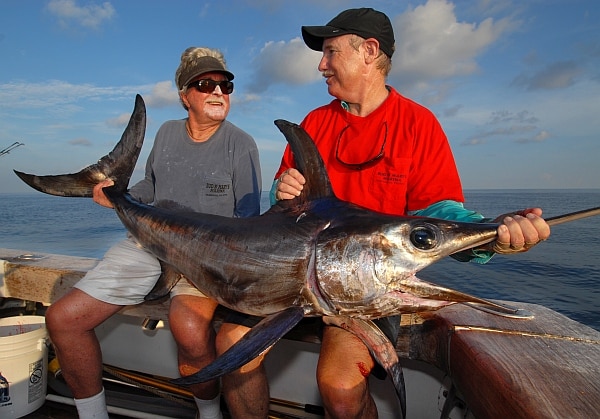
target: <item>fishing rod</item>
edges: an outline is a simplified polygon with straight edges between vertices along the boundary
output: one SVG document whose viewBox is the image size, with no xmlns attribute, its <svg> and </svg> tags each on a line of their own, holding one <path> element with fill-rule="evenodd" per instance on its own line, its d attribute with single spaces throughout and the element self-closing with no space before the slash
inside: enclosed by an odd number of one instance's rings
<svg viewBox="0 0 600 419">
<path fill-rule="evenodd" d="M 9 146 L 1 150 L 0 151 L 0 156 L 2 156 L 9 153 L 12 150 L 20 146 L 24 145 L 25 144 L 17 141 L 15 142 Z"/>
<path fill-rule="evenodd" d="M 584 218 L 593 216 L 600 215 L 600 207 L 591 208 L 575 212 L 561 215 L 553 217 L 547 218 L 545 220 L 548 224 L 548 225 L 552 226 L 560 224 L 567 222 L 578 220 Z"/>
<path fill-rule="evenodd" d="M 482 311 L 505 317 L 520 319 L 524 319 L 531 318 L 533 315 L 527 310 L 517 308 L 504 304 L 497 303 L 492 301 L 488 301 L 483 303 L 474 301 L 472 302 L 465 302 L 463 304 Z M 547 218 L 545 220 L 549 226 L 553 226 L 589 217 L 600 215 L 600 207 L 595 207 Z"/>
</svg>

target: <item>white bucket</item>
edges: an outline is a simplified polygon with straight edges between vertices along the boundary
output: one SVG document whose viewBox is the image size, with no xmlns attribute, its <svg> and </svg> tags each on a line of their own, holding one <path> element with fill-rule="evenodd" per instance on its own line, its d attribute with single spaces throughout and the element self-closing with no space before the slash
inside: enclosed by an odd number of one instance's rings
<svg viewBox="0 0 600 419">
<path fill-rule="evenodd" d="M 47 360 L 48 356 L 47 335 L 44 316 L 16 316 L 0 319 L 0 418 L 9 419 L 22 417 L 36 410 L 44 404 L 47 390 Z"/>
</svg>

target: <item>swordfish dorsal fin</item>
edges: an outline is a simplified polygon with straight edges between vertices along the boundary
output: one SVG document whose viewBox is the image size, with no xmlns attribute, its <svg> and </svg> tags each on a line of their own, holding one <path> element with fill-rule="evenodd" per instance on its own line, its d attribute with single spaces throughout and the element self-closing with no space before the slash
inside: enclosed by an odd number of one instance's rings
<svg viewBox="0 0 600 419">
<path fill-rule="evenodd" d="M 313 141 L 303 128 L 296 124 L 283 120 L 276 120 L 275 124 L 284 135 L 292 150 L 296 164 L 297 169 L 303 174 L 306 179 L 303 191 L 299 198 L 305 202 L 321 198 L 332 197 L 333 193 L 330 181 L 321 156 Z"/>
<path fill-rule="evenodd" d="M 181 280 L 186 280 L 184 276 L 176 269 L 171 265 L 159 260 L 161 268 L 161 274 L 153 288 L 144 298 L 145 301 L 154 301 L 166 297 L 177 283 Z"/>
<path fill-rule="evenodd" d="M 115 182 L 115 188 L 123 192 L 127 189 L 133 171 L 143 144 L 146 124 L 146 111 L 144 101 L 140 95 L 136 95 L 135 106 L 127 126 L 120 140 L 111 152 L 96 163 L 89 166 L 76 173 L 59 175 L 38 176 L 17 171 L 15 172 L 23 181 L 36 190 L 53 195 L 72 197 L 92 197 L 93 187 L 98 183 L 109 178 Z"/>
</svg>

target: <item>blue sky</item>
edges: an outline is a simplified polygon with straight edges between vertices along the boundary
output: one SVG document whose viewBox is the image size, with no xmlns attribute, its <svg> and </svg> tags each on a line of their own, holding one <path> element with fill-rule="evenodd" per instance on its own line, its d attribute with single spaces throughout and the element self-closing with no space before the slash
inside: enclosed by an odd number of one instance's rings
<svg viewBox="0 0 600 419">
<path fill-rule="evenodd" d="M 369 6 L 387 13 L 395 29 L 396 47 L 389 83 L 405 95 L 429 107 L 439 118 L 451 143 L 465 189 L 532 188 L 600 188 L 600 3 L 596 0 L 382 0 L 378 1 L 312 0 L 163 1 L 153 0 L 59 0 L 41 1 L 1 0 L 0 9 L 0 150 L 17 141 L 25 144 L 0 157 L 0 193 L 32 191 L 13 175 L 12 169 L 39 174 L 56 174 L 78 171 L 109 152 L 120 137 L 139 92 L 149 108 L 146 140 L 133 180 L 139 180 L 156 131 L 165 120 L 186 117 L 179 103 L 173 79 L 182 51 L 189 46 L 206 46 L 221 49 L 236 80 L 229 120 L 251 134 L 259 145 L 265 189 L 269 188 L 286 142 L 273 123 L 276 118 L 300 122 L 308 111 L 331 100 L 317 66 L 321 54 L 308 49 L 300 38 L 300 26 L 324 24 L 345 8 Z"/>
</svg>

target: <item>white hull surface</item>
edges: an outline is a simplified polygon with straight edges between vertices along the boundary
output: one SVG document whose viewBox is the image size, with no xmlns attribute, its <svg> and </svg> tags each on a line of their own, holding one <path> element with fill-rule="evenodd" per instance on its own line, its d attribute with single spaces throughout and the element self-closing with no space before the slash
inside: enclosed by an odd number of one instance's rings
<svg viewBox="0 0 600 419">
<path fill-rule="evenodd" d="M 167 324 L 161 322 L 155 330 L 143 330 L 141 319 L 129 316 L 117 315 L 96 329 L 100 340 L 105 364 L 122 368 L 170 378 L 177 377 L 176 348 Z M 315 374 L 319 348 L 317 343 L 304 342 L 286 339 L 281 339 L 267 355 L 265 363 L 269 379 L 271 398 L 286 401 L 299 406 L 322 406 L 316 383 Z M 407 392 L 407 418 L 439 418 L 449 387 L 443 384 L 444 372 L 421 361 L 402 360 Z M 395 392 L 389 379 L 383 380 L 371 377 L 370 385 L 381 419 L 400 419 L 399 406 Z M 463 418 L 466 410 L 456 407 L 452 413 L 451 418 Z M 306 413 L 306 418 L 320 417 Z"/>
</svg>

